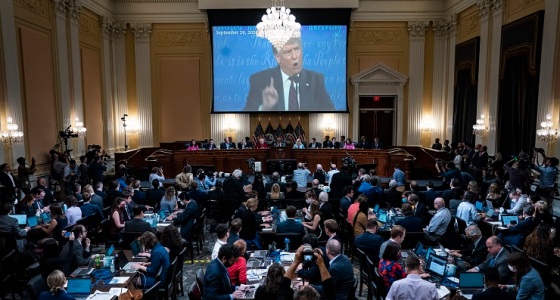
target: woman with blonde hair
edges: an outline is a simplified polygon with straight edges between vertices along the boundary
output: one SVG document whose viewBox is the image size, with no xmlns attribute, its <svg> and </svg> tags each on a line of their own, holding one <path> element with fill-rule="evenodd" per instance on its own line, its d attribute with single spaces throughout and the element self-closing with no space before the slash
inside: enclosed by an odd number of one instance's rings
<svg viewBox="0 0 560 300">
<path fill-rule="evenodd" d="M 267 195 L 266 198 L 272 200 L 285 199 L 285 196 L 283 192 L 281 192 L 280 184 L 276 183 L 272 185 L 271 190 Z"/>
<path fill-rule="evenodd" d="M 488 193 L 486 197 L 486 200 L 490 200 L 495 208 L 496 207 L 497 207 L 502 197 L 501 193 L 500 188 L 497 183 L 491 183 L 488 189 Z"/>
<path fill-rule="evenodd" d="M 54 270 L 48 277 L 46 282 L 50 291 L 45 291 L 40 294 L 39 300 L 54 300 L 52 299 L 61 300 L 74 300 L 75 298 L 67 294 L 64 288 L 67 280 L 63 272 L 59 270 Z"/>
<path fill-rule="evenodd" d="M 535 208 L 535 216 L 534 214 L 535 221 L 538 224 L 542 222 L 547 224 L 551 226 L 554 226 L 554 222 L 552 214 L 548 211 L 548 207 L 547 203 L 543 200 L 539 200 L 534 204 Z"/>
<path fill-rule="evenodd" d="M 165 194 L 162 198 L 160 202 L 160 210 L 166 211 L 166 216 L 177 210 L 178 206 L 178 202 L 176 194 L 176 191 L 174 187 L 171 186 L 166 189 Z"/>
</svg>

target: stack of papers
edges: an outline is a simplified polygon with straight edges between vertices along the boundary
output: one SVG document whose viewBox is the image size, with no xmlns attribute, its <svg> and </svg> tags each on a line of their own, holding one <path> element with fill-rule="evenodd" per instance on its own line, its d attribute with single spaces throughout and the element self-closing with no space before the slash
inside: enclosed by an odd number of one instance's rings
<svg viewBox="0 0 560 300">
<path fill-rule="evenodd" d="M 440 299 L 442 299 L 450 294 L 450 291 L 445 286 L 441 285 L 437 290 L 439 300 Z"/>
<path fill-rule="evenodd" d="M 88 300 L 109 300 L 115 296 L 117 296 L 117 297 L 121 294 L 127 291 L 127 289 L 125 288 L 112 288 L 107 292 L 96 291 L 92 294 L 90 295 L 85 299 Z"/>
</svg>

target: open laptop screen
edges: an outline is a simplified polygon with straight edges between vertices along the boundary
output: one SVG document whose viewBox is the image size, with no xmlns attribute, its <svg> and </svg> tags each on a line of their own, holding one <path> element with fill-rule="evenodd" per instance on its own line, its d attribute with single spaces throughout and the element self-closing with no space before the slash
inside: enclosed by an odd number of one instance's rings
<svg viewBox="0 0 560 300">
<path fill-rule="evenodd" d="M 387 211 L 383 210 L 380 210 L 378 216 L 378 221 L 384 223 L 388 222 L 387 221 Z"/>
<path fill-rule="evenodd" d="M 503 226 L 507 226 L 511 224 L 512 225 L 516 225 L 518 222 L 518 216 L 516 215 L 502 215 L 502 218 Z"/>
<path fill-rule="evenodd" d="M 8 215 L 11 217 L 17 220 L 19 226 L 20 225 L 26 225 L 27 223 L 27 215 L 23 214 L 16 214 L 12 215 Z"/>
<path fill-rule="evenodd" d="M 135 257 L 142 251 L 142 247 L 140 241 L 137 239 L 136 239 L 130 244 L 131 250 L 132 252 L 134 257 Z"/>
<path fill-rule="evenodd" d="M 460 288 L 483 288 L 484 286 L 484 274 L 480 272 L 461 272 L 459 278 L 459 282 Z"/>
<path fill-rule="evenodd" d="M 430 257 L 428 261 L 428 265 L 427 267 L 429 271 L 431 271 L 440 276 L 444 276 L 447 262 L 446 258 L 441 257 L 434 254 L 433 253 Z"/>
<path fill-rule="evenodd" d="M 67 288 L 67 293 L 71 295 L 73 294 L 82 295 L 90 294 L 91 290 L 91 278 L 70 278 L 68 279 Z"/>
</svg>

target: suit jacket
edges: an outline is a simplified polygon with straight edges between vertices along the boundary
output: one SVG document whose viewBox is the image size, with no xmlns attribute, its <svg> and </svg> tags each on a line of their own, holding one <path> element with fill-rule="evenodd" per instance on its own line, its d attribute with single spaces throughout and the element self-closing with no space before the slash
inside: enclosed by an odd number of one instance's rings
<svg viewBox="0 0 560 300">
<path fill-rule="evenodd" d="M 54 196 L 54 195 L 50 189 L 46 187 L 41 185 L 37 185 L 37 187 L 42 189 L 45 193 L 45 197 L 43 198 L 43 202 L 45 205 L 49 205 L 54 203 L 56 200 Z"/>
<path fill-rule="evenodd" d="M 235 286 L 231 284 L 227 270 L 218 258 L 212 260 L 208 266 L 204 278 L 204 289 L 203 293 L 206 300 L 230 300 L 230 296 L 235 290 Z"/>
<path fill-rule="evenodd" d="M 140 232 L 151 231 L 155 234 L 155 229 L 152 228 L 149 223 L 141 219 L 134 218 L 134 219 L 125 222 L 124 232 Z"/>
<path fill-rule="evenodd" d="M 390 188 L 383 193 L 383 197 L 384 201 L 389 203 L 392 207 L 400 207 L 402 204 L 401 200 L 402 198 L 402 193 L 398 191 L 394 188 Z"/>
<path fill-rule="evenodd" d="M 322 146 L 324 148 L 333 148 L 334 145 L 333 144 L 330 140 L 328 141 L 323 141 Z"/>
<path fill-rule="evenodd" d="M 322 146 L 323 145 L 319 142 L 314 142 L 316 143 L 310 143 L 308 144 L 308 148 L 321 148 Z"/>
<path fill-rule="evenodd" d="M 11 233 L 16 237 L 20 238 L 25 236 L 27 235 L 25 230 L 21 229 L 20 228 L 16 219 L 11 217 L 8 215 L 0 215 L 0 232 L 3 233 Z"/>
<path fill-rule="evenodd" d="M 82 212 L 82 218 L 84 218 L 95 213 L 97 213 L 100 217 L 104 217 L 103 212 L 98 206 L 93 204 L 89 202 L 87 202 L 80 206 L 80 208 Z"/>
<path fill-rule="evenodd" d="M 325 88 L 323 75 L 319 73 L 305 69 L 303 69 L 299 75 L 299 110 L 304 111 L 333 111 L 335 108 L 328 93 Z M 272 110 L 275 111 L 286 111 L 284 104 L 284 92 L 282 76 L 280 66 L 264 70 L 250 76 L 250 89 L 246 104 L 245 111 L 258 111 L 261 104 L 262 106 L 262 90 L 270 84 L 272 78 L 274 81 L 274 86 L 278 95 L 278 101 Z"/>
<path fill-rule="evenodd" d="M 408 232 L 421 232 L 423 231 L 422 218 L 414 216 L 408 216 L 396 222 L 396 225 L 399 225 L 405 228 L 407 233 Z"/>
<path fill-rule="evenodd" d="M 381 149 L 383 148 L 383 144 L 382 142 L 378 142 L 376 146 L 376 143 L 374 142 L 371 143 L 372 149 Z"/>
<path fill-rule="evenodd" d="M 334 215 L 333 213 L 332 206 L 327 201 L 320 206 L 320 211 L 323 220 L 332 219 L 334 219 Z"/>
<path fill-rule="evenodd" d="M 204 149 L 211 150 L 218 149 L 217 145 L 215 143 L 213 144 L 208 143 L 204 148 Z"/>
<path fill-rule="evenodd" d="M 417 217 L 421 218 L 422 222 L 422 225 L 425 226 L 428 224 L 431 218 L 431 217 L 425 204 L 418 202 L 416 205 L 415 209 L 415 213 L 414 216 Z"/>
<path fill-rule="evenodd" d="M 146 201 L 146 194 L 143 192 L 139 190 L 134 190 L 134 194 L 132 198 L 135 203 L 142 204 L 147 204 Z"/>
<path fill-rule="evenodd" d="M 355 237 L 354 245 L 360 249 L 364 251 L 364 252 L 372 261 L 375 265 L 379 262 L 380 254 L 380 249 L 381 245 L 385 242 L 384 238 L 379 235 L 367 231 L 362 234 Z"/>
<path fill-rule="evenodd" d="M 231 142 L 231 143 L 222 142 L 220 145 L 220 149 L 227 149 L 227 144 L 229 144 L 229 149 L 236 149 L 236 147 L 235 143 Z"/>
<path fill-rule="evenodd" d="M 480 272 L 484 272 L 490 267 L 495 267 L 498 269 L 500 276 L 500 283 L 509 283 L 513 273 L 509 270 L 507 261 L 510 255 L 509 251 L 505 248 L 503 248 L 496 258 L 494 255 L 489 254 L 484 262 L 477 266 Z"/>
<path fill-rule="evenodd" d="M 304 234 L 305 236 L 305 231 L 303 225 L 303 224 L 297 222 L 293 219 L 287 219 L 287 220 L 278 224 L 277 225 L 276 232 L 279 233 L 301 233 L 303 237 Z"/>
<path fill-rule="evenodd" d="M 462 255 L 461 259 L 466 262 L 468 262 L 471 266 L 475 266 L 480 264 L 485 261 L 488 255 L 488 251 L 485 242 L 487 238 L 483 236 L 475 247 L 474 242 L 469 245 L 466 249 L 459 251 Z"/>
<path fill-rule="evenodd" d="M 189 241 L 191 231 L 194 225 L 194 223 L 198 215 L 199 209 L 198 202 L 191 200 L 181 214 L 178 215 L 173 221 L 174 224 L 180 226 L 181 235 L 185 240 Z"/>
<path fill-rule="evenodd" d="M 239 234 L 236 232 L 230 232 L 229 236 L 227 240 L 227 243 L 231 245 L 236 242 L 236 241 L 240 239 Z"/>
<path fill-rule="evenodd" d="M 86 252 L 83 247 L 81 243 L 76 240 L 73 244 L 73 255 L 71 261 L 71 269 L 73 270 L 80 266 L 87 266 L 90 262 L 92 258 L 90 256 L 90 252 Z M 70 243 L 66 243 L 63 248 L 61 252 L 59 257 L 64 258 L 68 257 L 69 252 Z"/>
<path fill-rule="evenodd" d="M 15 194 L 15 190 L 18 185 L 18 181 L 17 177 L 10 173 L 13 179 L 13 183 L 12 181 L 9 176 L 9 175 L 4 172 L 0 172 L 0 185 L 2 186 L 0 189 L 3 195 L 3 197 L 13 197 Z"/>
<path fill-rule="evenodd" d="M 66 290 L 62 289 L 61 289 L 54 295 L 49 291 L 45 291 L 40 294 L 39 300 L 75 300 L 75 298 L 71 296 L 66 293 Z"/>
<path fill-rule="evenodd" d="M 324 171 L 320 172 L 315 171 L 313 175 L 313 179 L 317 179 L 319 182 L 319 184 L 325 184 L 326 182 L 326 173 Z"/>
<path fill-rule="evenodd" d="M 348 173 L 344 171 L 340 171 L 340 172 L 334 174 L 331 179 L 330 187 L 333 195 L 332 198 L 337 199 L 341 199 L 344 195 L 343 191 L 344 187 L 353 185 L 352 184 L 352 180 Z"/>
<path fill-rule="evenodd" d="M 250 149 L 254 148 L 253 143 L 250 141 L 249 141 L 244 144 L 246 145 L 243 145 L 243 142 L 239 142 L 237 145 L 237 148 L 240 149 Z"/>
<path fill-rule="evenodd" d="M 508 233 L 511 234 L 520 234 L 527 235 L 531 233 L 535 228 L 538 224 L 535 220 L 534 217 L 527 217 L 527 218 L 519 222 L 517 225 L 509 227 Z"/>
<path fill-rule="evenodd" d="M 354 279 L 353 266 L 348 257 L 341 254 L 332 262 L 332 259 L 329 268 L 329 272 L 334 282 L 334 286 L 336 291 L 336 300 L 347 300 L 349 294 L 353 288 L 354 283 Z"/>
<path fill-rule="evenodd" d="M 365 149 L 369 149 L 371 148 L 371 144 L 369 142 L 365 141 L 364 142 L 360 141 L 357 145 L 356 148 Z"/>
</svg>

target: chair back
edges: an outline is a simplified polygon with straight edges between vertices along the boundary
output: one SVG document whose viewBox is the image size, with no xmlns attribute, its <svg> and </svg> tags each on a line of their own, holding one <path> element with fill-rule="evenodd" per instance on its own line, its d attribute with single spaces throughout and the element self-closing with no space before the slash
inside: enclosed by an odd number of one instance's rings
<svg viewBox="0 0 560 300">
<path fill-rule="evenodd" d="M 303 237 L 301 233 L 277 233 L 275 237 L 275 241 L 277 246 L 277 249 L 285 249 L 285 240 L 286 238 L 290 241 L 289 246 L 289 250 L 292 251 L 296 250 L 301 246 Z"/>
<path fill-rule="evenodd" d="M 551 281 L 552 274 L 551 273 L 551 267 L 547 264 L 534 258 L 528 257 L 533 268 L 539 273 L 544 284 L 546 286 L 550 285 Z"/>
<path fill-rule="evenodd" d="M 354 283 L 352 288 L 349 292 L 347 298 L 347 300 L 355 300 L 356 298 L 355 296 L 357 288 L 358 288 L 359 281 L 358 278 L 355 277 L 354 279 Z"/>
<path fill-rule="evenodd" d="M 367 262 L 367 257 L 364 251 L 361 249 L 357 247 L 355 249 L 358 257 L 359 259 L 360 275 L 365 277 L 369 279 L 369 274 Z"/>
<path fill-rule="evenodd" d="M 26 284 L 26 288 L 31 298 L 31 300 L 37 300 L 40 298 L 40 294 L 43 292 L 48 290 L 47 284 L 45 282 L 41 274 L 39 274 L 28 280 L 30 281 Z"/>
<path fill-rule="evenodd" d="M 201 300 L 202 298 L 202 288 L 199 286 L 198 281 L 193 282 L 189 288 L 188 291 L 188 299 L 191 300 Z"/>
<path fill-rule="evenodd" d="M 457 209 L 459 205 L 462 201 L 462 200 L 455 199 L 451 199 L 449 204 L 450 206 L 449 208 L 451 212 L 452 216 L 455 216 L 457 211 Z"/>
<path fill-rule="evenodd" d="M 147 290 L 143 292 L 142 300 L 157 300 L 158 298 L 158 293 L 159 287 L 161 283 L 162 282 L 158 281 L 154 283 L 154 285 Z"/>
<path fill-rule="evenodd" d="M 382 278 L 380 275 L 377 267 L 373 267 L 375 268 L 373 269 L 376 280 L 377 285 L 379 293 L 379 296 L 384 299 L 385 298 L 386 298 L 388 291 Z"/>
<path fill-rule="evenodd" d="M 2 232 L 0 232 L 0 257 L 3 256 L 13 250 L 16 250 L 17 248 L 16 236 L 12 233 Z"/>
<path fill-rule="evenodd" d="M 197 272 L 196 275 L 196 282 L 200 291 L 200 297 L 203 298 L 204 294 L 204 271 L 201 267 Z M 189 299 L 191 299 L 190 296 Z"/>
<path fill-rule="evenodd" d="M 167 270 L 165 281 L 165 284 L 166 286 L 171 285 L 174 279 L 175 269 L 177 265 L 177 257 L 175 257 L 171 263 Z"/>
</svg>

